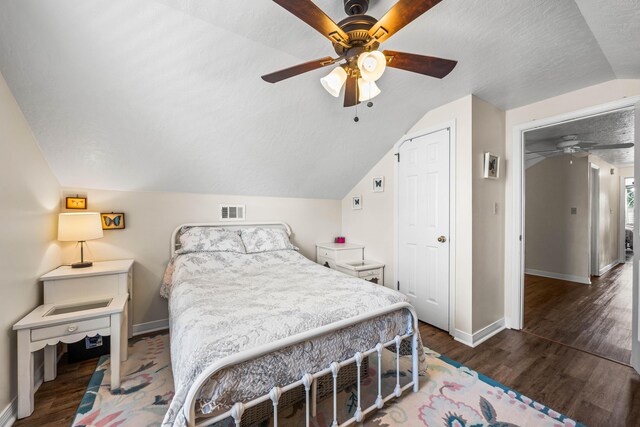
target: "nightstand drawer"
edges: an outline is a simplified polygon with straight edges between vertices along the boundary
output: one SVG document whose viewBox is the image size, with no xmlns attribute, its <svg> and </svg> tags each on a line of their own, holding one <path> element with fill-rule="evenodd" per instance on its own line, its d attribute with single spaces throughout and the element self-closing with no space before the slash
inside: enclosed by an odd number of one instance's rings
<svg viewBox="0 0 640 427">
<path fill-rule="evenodd" d="M 317 258 L 317 263 L 326 267 L 333 268 L 335 268 L 335 260 L 330 258 L 319 256 Z"/>
<path fill-rule="evenodd" d="M 335 251 L 323 248 L 318 248 L 317 251 L 317 256 L 319 257 L 330 258 L 335 259 L 336 255 L 335 256 Z"/>
<path fill-rule="evenodd" d="M 366 271 L 362 271 L 358 273 L 358 277 L 364 279 L 368 280 L 375 277 L 381 278 L 382 276 L 382 270 L 381 268 L 379 269 L 370 270 Z"/>
<path fill-rule="evenodd" d="M 31 334 L 31 341 L 37 341 L 42 340 L 89 331 L 101 329 L 110 327 L 110 317 L 102 317 L 93 319 L 74 322 L 36 329 L 32 329 Z"/>
</svg>

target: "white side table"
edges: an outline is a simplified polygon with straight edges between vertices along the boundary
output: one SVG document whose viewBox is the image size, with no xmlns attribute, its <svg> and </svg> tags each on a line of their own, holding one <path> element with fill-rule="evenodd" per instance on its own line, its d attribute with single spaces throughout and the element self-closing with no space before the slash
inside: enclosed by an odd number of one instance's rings
<svg viewBox="0 0 640 427">
<path fill-rule="evenodd" d="M 350 261 L 364 260 L 364 246 L 359 244 L 347 243 L 340 244 L 336 243 L 316 243 L 316 253 L 317 263 L 330 268 L 336 268 L 336 264 Z"/>
<path fill-rule="evenodd" d="M 379 262 L 370 260 L 363 260 L 361 261 L 354 261 L 339 263 L 336 265 L 336 269 L 346 274 L 348 274 L 376 284 L 384 285 L 384 271 L 385 265 Z"/>
<path fill-rule="evenodd" d="M 90 301 L 82 300 L 57 304 L 45 304 L 38 307 L 13 326 L 18 335 L 17 357 L 18 383 L 18 419 L 30 416 L 34 409 L 34 352 L 45 348 L 44 381 L 50 381 L 56 378 L 55 352 L 58 342 L 71 343 L 96 335 L 111 336 L 110 361 L 111 371 L 111 389 L 120 388 L 120 362 L 127 359 L 127 345 L 121 346 L 121 339 L 129 295 L 125 293 L 117 296 Z"/>
<path fill-rule="evenodd" d="M 91 267 L 83 268 L 72 268 L 68 266 L 62 266 L 42 276 L 44 295 L 44 304 L 57 304 L 78 300 L 94 301 L 104 297 L 111 297 L 116 295 L 128 293 L 130 302 L 133 298 L 133 259 L 122 259 L 124 260 L 96 261 Z M 126 338 L 132 338 L 133 304 L 129 304 L 128 310 L 125 314 L 126 320 L 125 325 L 128 330 L 123 336 L 123 345 L 126 345 Z"/>
</svg>

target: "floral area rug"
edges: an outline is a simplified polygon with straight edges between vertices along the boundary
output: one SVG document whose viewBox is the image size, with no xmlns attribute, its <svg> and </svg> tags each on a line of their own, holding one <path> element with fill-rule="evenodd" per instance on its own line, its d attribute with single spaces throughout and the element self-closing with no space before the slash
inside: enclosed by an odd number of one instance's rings
<svg viewBox="0 0 640 427">
<path fill-rule="evenodd" d="M 364 422 L 364 426 L 381 427 L 408 426 L 496 427 L 537 426 L 570 427 L 583 425 L 480 374 L 426 348 L 429 369 L 420 379 L 420 390 L 416 394 L 407 389 L 399 399 L 390 402 L 381 410 L 375 412 Z M 159 426 L 173 396 L 173 384 L 170 361 L 168 334 L 138 340 L 129 346 L 129 359 L 122 364 L 121 388 L 111 392 L 109 385 L 110 371 L 108 356 L 103 356 L 99 361 L 73 422 L 73 427 Z M 362 406 L 374 403 L 377 393 L 377 377 L 378 361 L 375 353 L 370 357 L 368 369 L 361 386 Z M 342 422 L 352 416 L 358 406 L 355 385 L 340 392 L 338 398 L 338 421 Z M 390 394 L 396 384 L 395 354 L 384 350 L 382 360 L 383 395 Z M 279 426 L 304 426 L 305 420 L 304 402 L 279 411 Z M 333 403 L 329 397 L 318 403 L 317 416 L 311 423 L 314 427 L 329 427 L 332 421 Z M 410 359 L 402 357 L 401 362 L 401 385 L 411 381 Z M 234 426 L 230 420 L 217 423 L 218 427 Z M 260 427 L 268 427 L 273 423 L 269 420 L 261 423 Z"/>
</svg>

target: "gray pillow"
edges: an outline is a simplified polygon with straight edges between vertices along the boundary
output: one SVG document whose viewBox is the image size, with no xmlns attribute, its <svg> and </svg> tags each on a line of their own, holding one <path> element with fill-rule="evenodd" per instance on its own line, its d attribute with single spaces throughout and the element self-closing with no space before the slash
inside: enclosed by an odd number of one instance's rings
<svg viewBox="0 0 640 427">
<path fill-rule="evenodd" d="M 190 227 L 182 230 L 179 237 L 180 247 L 175 253 L 182 254 L 194 252 L 232 252 L 244 254 L 246 253 L 243 243 L 238 231 L 212 227 Z"/>
<path fill-rule="evenodd" d="M 287 232 L 281 229 L 256 227 L 250 228 L 242 229 L 240 235 L 247 253 L 254 253 L 284 250 L 298 250 L 298 248 L 291 244 Z"/>
</svg>

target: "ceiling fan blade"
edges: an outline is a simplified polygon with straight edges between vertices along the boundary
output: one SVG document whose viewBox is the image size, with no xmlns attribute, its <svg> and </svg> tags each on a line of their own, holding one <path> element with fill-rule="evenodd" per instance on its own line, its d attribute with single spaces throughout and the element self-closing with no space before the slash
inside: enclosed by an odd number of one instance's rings
<svg viewBox="0 0 640 427">
<path fill-rule="evenodd" d="M 349 47 L 348 41 L 349 37 L 347 33 L 342 30 L 338 25 L 310 0 L 273 0 L 278 4 L 319 32 L 331 41 L 336 42 L 345 47 Z"/>
<path fill-rule="evenodd" d="M 632 148 L 634 145 L 633 143 L 623 143 L 621 144 L 615 144 L 605 145 L 593 146 L 588 148 L 589 151 L 595 150 L 616 149 Z"/>
<path fill-rule="evenodd" d="M 268 74 L 262 76 L 262 79 L 270 83 L 275 83 L 300 74 L 327 66 L 335 63 L 338 61 L 330 57 L 326 57 L 317 60 L 311 61 L 291 67 Z"/>
<path fill-rule="evenodd" d="M 442 0 L 399 0 L 380 20 L 369 29 L 369 35 L 377 42 L 382 43 L 405 26 L 439 3 Z"/>
<path fill-rule="evenodd" d="M 434 57 L 394 51 L 386 50 L 382 52 L 387 57 L 387 66 L 442 79 L 449 74 L 457 65 L 457 61 Z"/>
<path fill-rule="evenodd" d="M 532 151 L 527 152 L 524 154 L 539 154 L 550 153 L 559 152 L 563 152 L 562 150 L 552 149 L 550 150 Z"/>
<path fill-rule="evenodd" d="M 346 81 L 344 103 L 344 107 L 349 107 L 354 106 L 360 103 L 358 99 L 359 98 L 357 80 L 357 76 L 349 76 Z"/>
</svg>

